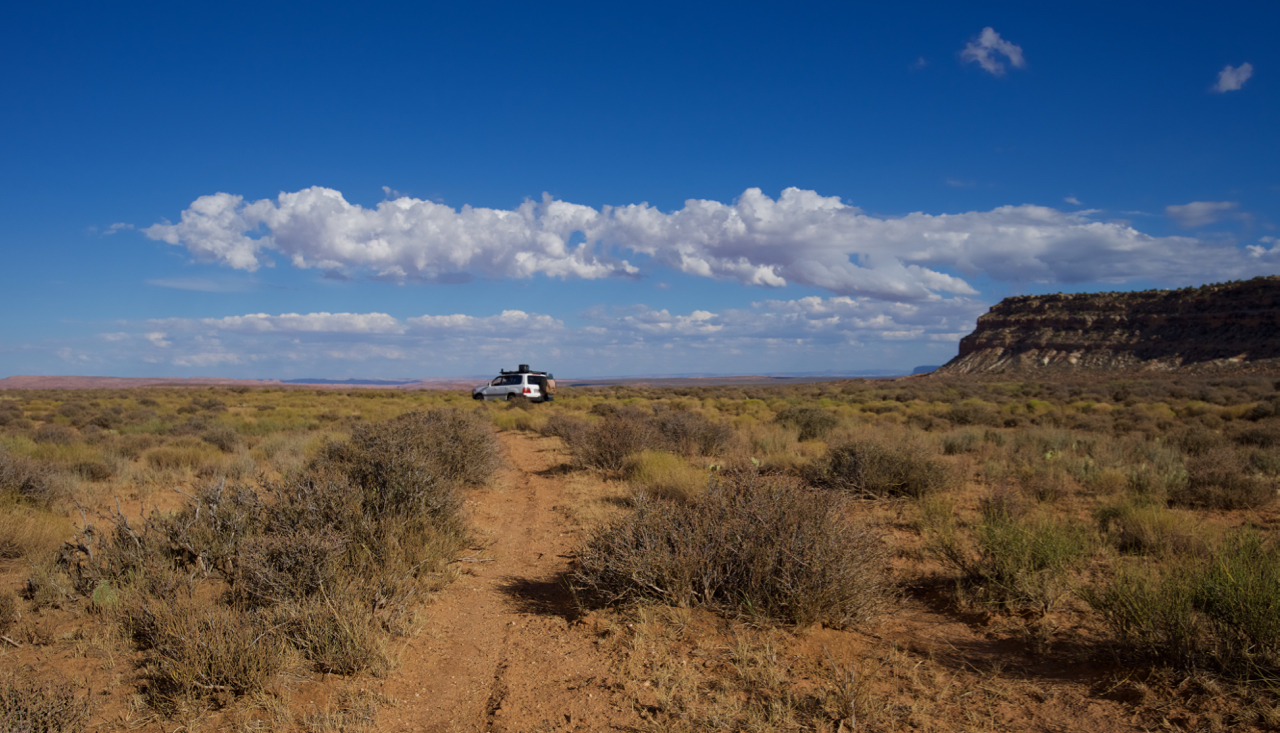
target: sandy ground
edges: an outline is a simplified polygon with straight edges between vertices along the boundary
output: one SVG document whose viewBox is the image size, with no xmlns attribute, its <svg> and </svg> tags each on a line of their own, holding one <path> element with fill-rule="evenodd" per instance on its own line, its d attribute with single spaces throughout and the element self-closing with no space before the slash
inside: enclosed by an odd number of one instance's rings
<svg viewBox="0 0 1280 733">
<path fill-rule="evenodd" d="M 825 712 L 831 708 L 832 662 L 858 673 L 859 731 L 1031 731 L 1260 730 L 1230 722 L 1238 704 L 1211 687 L 1188 686 L 1174 694 L 1157 694 L 1129 670 L 1115 668 L 1100 647 L 1081 648 L 1090 631 L 1071 627 L 1068 615 L 1060 632 L 1048 634 L 1048 649 L 1034 650 L 1008 625 L 1018 620 L 957 613 L 942 590 L 915 589 L 889 618 L 864 630 L 784 629 L 679 609 L 652 624 L 633 614 L 597 612 L 581 616 L 562 580 L 583 525 L 584 495 L 556 439 L 507 432 L 500 435 L 507 461 L 490 486 L 468 492 L 467 507 L 478 545 L 457 561 L 460 576 L 421 611 L 418 633 L 396 643 L 397 666 L 384 678 L 286 677 L 259 700 L 162 720 L 138 703 L 136 654 L 121 653 L 112 623 L 98 615 L 47 610 L 33 623 L 40 641 L 0 647 L 0 666 L 41 679 L 72 680 L 95 700 L 91 731 L 257 730 L 290 729 L 279 720 L 301 721 L 308 711 L 332 710 L 343 691 L 373 693 L 379 702 L 374 720 L 364 730 L 400 732 L 559 731 L 706 729 L 697 707 L 739 706 L 786 696 L 793 708 L 810 711 L 807 723 L 770 725 L 763 730 L 839 730 L 839 719 Z M 902 519 L 881 505 L 877 522 L 889 532 Z M 17 589 L 26 570 L 9 566 L 3 580 Z M 341 730 L 342 726 L 311 726 L 312 730 Z"/>
</svg>

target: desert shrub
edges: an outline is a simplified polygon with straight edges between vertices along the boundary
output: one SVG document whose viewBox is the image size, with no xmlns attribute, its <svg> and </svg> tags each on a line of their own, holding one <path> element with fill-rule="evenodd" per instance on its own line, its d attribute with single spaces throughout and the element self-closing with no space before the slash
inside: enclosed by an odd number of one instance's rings
<svg viewBox="0 0 1280 733">
<path fill-rule="evenodd" d="M 627 456 L 646 450 L 662 447 L 663 440 L 654 423 L 638 410 L 624 409 L 614 411 L 595 422 L 589 429 L 577 436 L 577 442 L 567 445 L 574 459 L 579 466 L 611 471 L 621 470 Z"/>
<path fill-rule="evenodd" d="M 940 416 L 959 426 L 996 426 L 1003 424 L 1003 418 L 993 406 L 982 402 L 964 402 L 953 405 Z"/>
<path fill-rule="evenodd" d="M 1254 449 L 1247 452 L 1247 463 L 1251 471 L 1273 477 L 1280 477 L 1280 451 L 1264 449 Z"/>
<path fill-rule="evenodd" d="M 1210 619 L 1218 645 L 1215 655 L 1225 667 L 1243 669 L 1260 668 L 1270 672 L 1280 668 L 1280 549 L 1272 542 L 1266 542 L 1257 532 L 1245 531 L 1229 538 L 1220 548 L 1212 562 L 1205 564 L 1196 587 L 1195 601 L 1197 607 Z"/>
<path fill-rule="evenodd" d="M 78 696 L 74 685 L 69 683 L 40 682 L 15 669 L 11 669 L 0 676 L 0 730 L 16 733 L 69 733 L 86 729 L 92 707 L 89 694 Z"/>
<path fill-rule="evenodd" d="M 668 410 L 658 414 L 654 421 L 658 431 L 666 441 L 677 453 L 687 456 L 717 456 L 725 450 L 733 439 L 733 429 L 727 425 L 709 420 L 700 413 Z"/>
<path fill-rule="evenodd" d="M 1268 420 L 1264 422 L 1258 422 L 1251 425 L 1244 425 L 1237 429 L 1231 431 L 1230 438 L 1236 443 L 1243 446 L 1251 446 L 1263 448 L 1270 448 L 1280 445 L 1280 421 L 1274 420 Z"/>
<path fill-rule="evenodd" d="M 115 467 L 106 461 L 102 460 L 84 460 L 74 463 L 70 470 L 84 480 L 96 482 L 108 480 L 115 475 Z"/>
<path fill-rule="evenodd" d="M 839 423 L 839 419 L 827 411 L 820 408 L 811 407 L 793 406 L 780 411 L 775 418 L 778 423 L 794 427 L 798 432 L 799 441 L 819 440 L 825 438 Z"/>
<path fill-rule="evenodd" d="M 47 464 L 12 455 L 0 447 L 0 500 L 8 496 L 38 506 L 47 507 L 64 496 L 65 482 L 61 481 L 55 470 Z"/>
<path fill-rule="evenodd" d="M 252 488 L 242 484 L 229 484 L 223 480 L 200 485 L 181 509 L 170 516 L 152 516 L 151 525 L 164 535 L 168 543 L 186 553 L 188 562 L 210 570 L 217 569 L 230 578 L 235 578 L 236 561 L 242 542 L 261 533 L 267 520 L 264 504 Z"/>
<path fill-rule="evenodd" d="M 79 441 L 79 435 L 76 430 L 68 426 L 59 424 L 45 424 L 38 428 L 31 437 L 38 443 L 45 443 L 59 445 L 68 445 Z"/>
<path fill-rule="evenodd" d="M 644 492 L 660 498 L 682 501 L 688 501 L 700 495 L 705 488 L 708 480 L 706 472 L 692 466 L 682 457 L 662 451 L 644 451 L 627 457 L 622 474 L 631 484 L 634 490 Z"/>
<path fill-rule="evenodd" d="M 144 674 L 148 678 L 147 693 L 153 706 L 169 712 L 193 698 L 225 703 L 230 697 L 259 692 L 267 686 L 284 664 L 286 646 L 282 634 L 268 624 L 269 619 L 261 614 L 239 612 L 221 605 L 199 605 L 189 602 L 139 604 L 125 610 L 125 626 L 144 652 Z"/>
<path fill-rule="evenodd" d="M 618 410 L 619 406 L 616 402 L 610 401 L 599 402 L 592 405 L 589 410 L 590 414 L 601 416 L 606 416 L 615 414 Z"/>
<path fill-rule="evenodd" d="M 1223 444 L 1224 440 L 1221 435 L 1208 429 L 1201 424 L 1191 426 L 1171 437 L 1170 442 L 1188 456 L 1195 456 L 1202 455 L 1207 451 Z"/>
<path fill-rule="evenodd" d="M 888 607 L 894 591 L 886 573 L 887 551 L 878 534 L 848 523 L 835 494 L 810 492 L 785 479 L 744 472 L 719 477 L 701 499 L 687 504 L 637 496 L 635 513 L 595 533 L 583 546 L 569 580 L 580 601 L 588 607 L 615 605 L 645 599 L 681 606 L 698 606 L 726 612 L 765 617 L 803 625 L 820 622 L 841 627 L 868 620 Z"/>
<path fill-rule="evenodd" d="M 224 453 L 234 453 L 243 446 L 243 439 L 235 429 L 227 425 L 217 424 L 207 428 L 201 436 L 202 440 L 216 447 Z"/>
<path fill-rule="evenodd" d="M 1017 481 L 1023 492 L 1039 501 L 1052 503 L 1065 498 L 1070 492 L 1074 482 L 1062 460 L 1042 460 L 1026 461 L 1017 465 L 1014 472 Z"/>
<path fill-rule="evenodd" d="M 1125 655 L 1178 666 L 1194 666 L 1201 653 L 1202 641 L 1206 631 L 1202 620 L 1194 612 L 1194 582 L 1182 566 L 1136 566 L 1124 565 L 1106 582 L 1081 588 L 1080 595 L 1104 619 L 1118 650 Z"/>
<path fill-rule="evenodd" d="M 315 465 L 331 467 L 346 475 L 356 484 L 380 495 L 379 501 L 392 510 L 404 497 L 399 494 L 405 481 L 421 484 L 425 480 L 446 483 L 480 484 L 486 481 L 499 466 L 500 450 L 489 423 L 473 412 L 447 408 L 405 414 L 391 420 L 357 426 L 350 440 L 344 443 L 331 443 L 323 448 Z"/>
<path fill-rule="evenodd" d="M 972 431 L 960 431 L 944 436 L 942 441 L 943 453 L 947 455 L 955 455 L 976 452 L 982 444 L 981 436 Z"/>
<path fill-rule="evenodd" d="M 104 430 L 110 430 L 118 428 L 122 422 L 122 417 L 118 408 L 114 410 L 103 411 L 92 417 L 87 421 L 87 426 Z"/>
<path fill-rule="evenodd" d="M 1247 461 L 1233 449 L 1223 447 L 1210 450 L 1201 455 L 1187 458 L 1187 480 L 1184 486 L 1168 494 L 1170 502 L 1177 505 L 1231 510 L 1257 508 L 1271 503 L 1275 497 L 1278 482 L 1274 477 L 1253 473 Z"/>
<path fill-rule="evenodd" d="M 584 419 L 558 411 L 552 413 L 547 419 L 541 429 L 542 434 L 559 438 L 567 445 L 572 445 L 582 440 L 590 427 L 590 423 Z"/>
<path fill-rule="evenodd" d="M 1273 395 L 1264 400 L 1259 402 L 1246 411 L 1243 416 L 1245 420 L 1256 421 L 1273 417 L 1280 416 L 1280 396 Z"/>
<path fill-rule="evenodd" d="M 301 531 L 285 535 L 270 533 L 246 538 L 237 549 L 233 593 L 237 600 L 251 607 L 267 606 L 314 597 L 326 586 L 332 589 L 346 542 L 345 537 L 328 526 L 312 531 Z"/>
<path fill-rule="evenodd" d="M 383 648 L 382 638 L 367 609 L 360 607 L 358 600 L 345 596 L 317 598 L 306 604 L 291 604 L 276 610 L 276 617 L 281 619 L 281 633 L 294 648 L 298 649 L 317 671 L 327 674 L 354 674 L 368 671 L 376 674 L 385 672 L 390 666 Z"/>
<path fill-rule="evenodd" d="M 175 570 L 180 556 L 180 550 L 175 549 L 155 524 L 156 514 L 149 520 L 135 525 L 117 511 L 113 514 L 101 516 L 102 526 L 89 523 L 75 531 L 73 539 L 62 546 L 58 556 L 58 567 L 67 575 L 72 590 L 82 596 L 91 596 L 104 582 L 119 587 L 136 584 L 140 587 L 156 587 L 158 597 L 167 598 L 183 583 L 176 582 Z M 185 584 L 189 589 L 196 580 L 192 577 Z"/>
<path fill-rule="evenodd" d="M 269 485 L 273 500 L 266 521 L 266 532 L 282 537 L 313 535 L 310 548 L 282 548 L 275 558 L 265 554 L 259 564 L 272 564 L 277 572 L 309 555 L 316 559 L 342 538 L 342 554 L 324 572 L 332 571 L 329 597 L 349 596 L 362 603 L 370 616 L 378 615 L 388 628 L 409 610 L 409 601 L 432 586 L 437 573 L 465 542 L 467 535 L 452 486 L 429 480 L 414 482 L 412 477 L 396 477 L 398 500 L 388 503 L 379 498 L 379 488 L 355 483 L 342 474 L 310 472 Z M 253 582 L 269 588 L 273 582 L 270 567 L 259 571 L 263 577 Z M 300 586 L 304 591 L 313 584 L 307 583 Z"/>
<path fill-rule="evenodd" d="M 919 497 L 953 488 L 957 483 L 957 477 L 950 467 L 933 456 L 927 448 L 910 440 L 886 441 L 875 439 L 864 439 L 829 449 L 823 458 L 814 462 L 806 472 L 806 477 L 813 485 L 865 497 Z"/>
</svg>

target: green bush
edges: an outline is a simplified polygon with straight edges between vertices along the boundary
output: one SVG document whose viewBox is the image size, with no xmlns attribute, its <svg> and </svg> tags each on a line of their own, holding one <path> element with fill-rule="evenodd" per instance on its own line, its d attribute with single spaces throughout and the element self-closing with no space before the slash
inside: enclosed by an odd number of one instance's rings
<svg viewBox="0 0 1280 733">
<path fill-rule="evenodd" d="M 639 496 L 634 514 L 593 534 L 582 549 L 569 580 L 581 603 L 591 608 L 648 599 L 672 605 L 696 606 L 805 625 L 819 622 L 843 627 L 866 620 L 888 608 L 894 593 L 887 572 L 887 551 L 878 534 L 848 523 L 834 494 L 807 491 L 780 477 L 766 477 L 751 473 L 733 473 L 714 482 L 702 499 L 687 504 Z"/>
<path fill-rule="evenodd" d="M 1148 566 L 1126 567 L 1108 581 L 1083 588 L 1082 597 L 1103 616 L 1121 650 L 1157 663 L 1211 669 L 1248 678 L 1273 678 L 1280 670 L 1280 551 L 1274 542 L 1264 541 L 1256 532 L 1246 531 L 1230 537 L 1208 557 L 1162 568 Z"/>
<path fill-rule="evenodd" d="M 975 530 L 979 556 L 968 568 L 969 581 L 979 588 L 980 598 L 999 605 L 1034 608 L 1047 612 L 1068 592 L 1068 572 L 1092 552 L 1092 539 L 1087 527 L 1039 513 L 1019 516 L 1002 507 L 993 505 L 988 507 Z"/>
</svg>

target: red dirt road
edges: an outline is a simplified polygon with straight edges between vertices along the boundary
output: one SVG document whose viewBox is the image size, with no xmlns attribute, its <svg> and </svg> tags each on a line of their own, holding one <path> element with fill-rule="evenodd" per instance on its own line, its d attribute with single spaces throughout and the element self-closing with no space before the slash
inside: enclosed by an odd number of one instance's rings
<svg viewBox="0 0 1280 733">
<path fill-rule="evenodd" d="M 509 461 L 492 486 L 469 496 L 470 519 L 484 548 L 462 563 L 463 575 L 424 610 L 423 632 L 406 646 L 399 666 L 382 685 L 382 694 L 398 702 L 380 711 L 378 728 L 385 731 L 595 730 L 636 725 L 640 721 L 620 691 L 609 690 L 609 660 L 588 625 L 574 622 L 574 605 L 559 579 L 576 539 L 563 505 L 564 478 L 552 470 L 561 462 L 554 439 L 533 439 L 506 433 L 500 436 Z"/>
</svg>

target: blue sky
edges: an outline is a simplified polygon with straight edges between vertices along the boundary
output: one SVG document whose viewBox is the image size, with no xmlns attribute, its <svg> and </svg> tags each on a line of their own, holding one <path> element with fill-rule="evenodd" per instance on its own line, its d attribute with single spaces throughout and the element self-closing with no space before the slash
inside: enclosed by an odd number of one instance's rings
<svg viewBox="0 0 1280 733">
<path fill-rule="evenodd" d="M 36 3 L 8 9 L 0 31 L 0 253 L 0 374 L 378 378 L 483 375 L 524 362 L 568 376 L 899 370 L 947 361 L 981 313 L 1005 296 L 1027 293 L 1179 287 L 1280 272 L 1280 145 L 1277 141 L 1280 6 L 1264 3 L 650 3 L 334 4 Z"/>
</svg>

